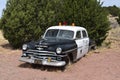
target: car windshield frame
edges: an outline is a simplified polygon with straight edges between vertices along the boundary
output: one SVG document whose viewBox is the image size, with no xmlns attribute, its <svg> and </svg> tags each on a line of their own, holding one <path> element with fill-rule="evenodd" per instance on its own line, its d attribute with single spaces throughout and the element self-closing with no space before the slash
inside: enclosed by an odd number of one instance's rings
<svg viewBox="0 0 120 80">
<path fill-rule="evenodd" d="M 47 30 L 47 32 L 46 32 L 44 37 L 46 40 L 47 38 L 73 39 L 74 36 L 74 31 L 71 30 L 63 30 L 63 29 L 49 29 L 49 30 Z M 55 32 L 53 32 L 53 34 L 48 31 L 55 31 Z M 51 35 L 53 35 L 52 37 Z M 55 34 L 54 34 L 55 33 Z M 49 37 L 50 36 L 50 37 Z"/>
</svg>

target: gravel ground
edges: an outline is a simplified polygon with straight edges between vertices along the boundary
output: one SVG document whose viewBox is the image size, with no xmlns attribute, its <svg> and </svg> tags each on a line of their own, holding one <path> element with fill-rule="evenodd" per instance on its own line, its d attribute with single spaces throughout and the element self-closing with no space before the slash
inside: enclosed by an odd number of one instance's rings
<svg viewBox="0 0 120 80">
<path fill-rule="evenodd" d="M 120 80 L 120 52 L 119 48 L 117 49 L 109 49 L 100 51 L 100 54 L 99 52 L 93 53 L 93 52 L 88 54 L 88 55 L 84 57 L 75 63 L 71 65 L 64 71 L 63 71 L 59 68 L 42 66 L 38 65 L 34 66 L 34 67 L 29 64 L 22 62 L 19 61 L 18 59 L 19 59 L 21 54 L 21 50 L 14 50 L 8 49 L 4 50 L 5 49 L 0 48 L 0 50 L 2 50 L 0 53 L 0 80 Z"/>
</svg>

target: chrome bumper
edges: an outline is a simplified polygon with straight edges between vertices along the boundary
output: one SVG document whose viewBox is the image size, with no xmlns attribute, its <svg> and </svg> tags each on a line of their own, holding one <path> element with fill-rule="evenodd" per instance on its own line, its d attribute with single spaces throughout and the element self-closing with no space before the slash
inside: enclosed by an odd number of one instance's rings
<svg viewBox="0 0 120 80">
<path fill-rule="evenodd" d="M 54 66 L 59 67 L 63 66 L 67 63 L 64 61 L 53 61 L 49 62 L 49 61 L 45 59 L 46 60 L 39 60 L 42 62 L 38 63 L 37 64 L 38 64 L 50 66 Z M 19 60 L 23 62 L 26 62 L 36 64 L 36 62 L 34 61 L 38 59 L 31 58 L 21 57 Z"/>
</svg>

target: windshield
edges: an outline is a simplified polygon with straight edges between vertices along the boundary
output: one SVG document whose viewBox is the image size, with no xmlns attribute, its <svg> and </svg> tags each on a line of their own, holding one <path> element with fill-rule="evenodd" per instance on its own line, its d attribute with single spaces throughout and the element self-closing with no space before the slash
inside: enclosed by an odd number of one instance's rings
<svg viewBox="0 0 120 80">
<path fill-rule="evenodd" d="M 51 29 L 47 31 L 45 37 L 46 38 L 56 38 L 69 39 L 73 39 L 74 33 L 73 31 L 67 30 L 63 30 L 55 29 Z"/>
</svg>

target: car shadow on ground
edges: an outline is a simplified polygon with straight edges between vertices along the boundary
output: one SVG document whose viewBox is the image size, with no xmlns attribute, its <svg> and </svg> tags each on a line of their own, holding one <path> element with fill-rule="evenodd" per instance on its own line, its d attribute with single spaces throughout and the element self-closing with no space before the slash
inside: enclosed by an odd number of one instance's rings
<svg viewBox="0 0 120 80">
<path fill-rule="evenodd" d="M 27 63 L 23 63 L 19 65 L 19 67 L 24 68 L 30 68 L 39 70 L 43 71 L 54 72 L 58 72 L 59 71 L 64 72 L 66 70 L 65 67 L 57 67 L 49 66 L 45 66 L 37 64 L 31 64 Z"/>
</svg>

